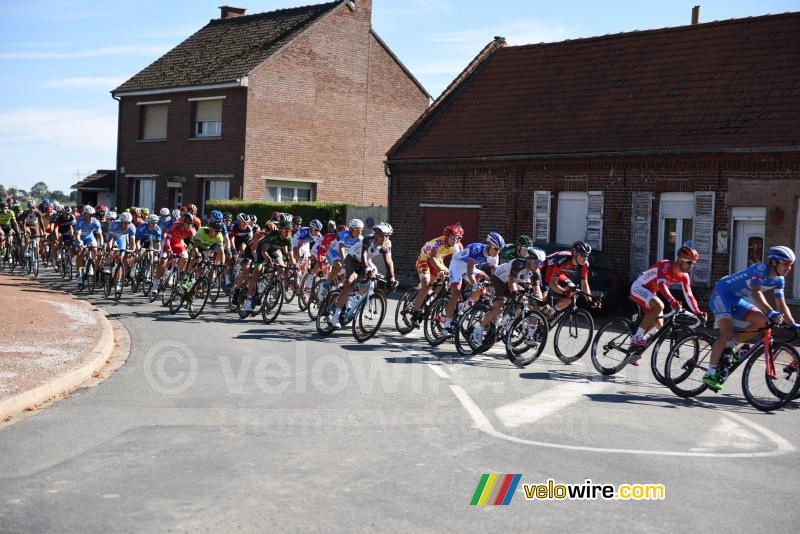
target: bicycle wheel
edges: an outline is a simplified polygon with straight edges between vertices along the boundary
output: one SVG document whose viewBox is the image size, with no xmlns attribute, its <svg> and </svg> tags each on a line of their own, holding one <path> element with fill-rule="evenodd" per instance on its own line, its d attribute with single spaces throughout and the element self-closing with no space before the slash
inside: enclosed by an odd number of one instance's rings
<svg viewBox="0 0 800 534">
<path fill-rule="evenodd" d="M 693 331 L 687 328 L 678 327 L 675 327 L 666 335 L 659 337 L 653 345 L 650 362 L 651 364 L 651 371 L 655 379 L 662 385 L 666 385 L 666 380 L 664 374 L 664 370 L 667 356 L 674 346 L 685 337 L 692 334 Z"/>
<path fill-rule="evenodd" d="M 240 319 L 245 319 L 252 315 L 252 311 L 245 311 L 245 304 L 247 299 L 248 291 L 249 280 L 248 279 L 240 290 L 238 296 L 238 300 L 236 310 L 238 315 Z M 258 294 L 254 293 L 253 298 L 254 303 Z"/>
<path fill-rule="evenodd" d="M 160 287 L 161 295 L 161 302 L 164 307 L 168 306 L 174 294 L 174 289 L 177 283 L 177 269 L 174 265 L 166 270 L 162 275 Z"/>
<path fill-rule="evenodd" d="M 575 362 L 587 351 L 592 341 L 594 324 L 590 313 L 582 308 L 564 314 L 558 322 L 554 336 L 554 347 L 556 355 L 563 363 L 568 364 Z"/>
<path fill-rule="evenodd" d="M 141 284 L 143 296 L 148 299 L 153 290 L 155 285 L 155 272 L 153 263 L 148 259 L 145 263 L 143 270 L 143 280 Z"/>
<path fill-rule="evenodd" d="M 32 274 L 34 278 L 37 278 L 39 273 L 39 267 L 40 263 L 38 257 L 31 259 L 32 265 Z"/>
<path fill-rule="evenodd" d="M 335 290 L 327 295 L 320 305 L 315 322 L 317 332 L 322 336 L 329 336 L 335 329 L 330 323 L 329 317 L 332 312 L 340 292 L 339 290 Z"/>
<path fill-rule="evenodd" d="M 290 303 L 294 298 L 297 292 L 296 272 L 291 275 L 292 276 L 282 278 L 281 282 L 284 288 L 284 299 L 286 303 Z"/>
<path fill-rule="evenodd" d="M 100 286 L 102 290 L 104 298 L 108 298 L 110 296 L 113 284 L 110 273 L 103 271 L 101 274 L 101 279 Z"/>
<path fill-rule="evenodd" d="M 310 270 L 303 275 L 297 292 L 298 302 L 299 311 L 305 311 L 308 309 L 311 293 L 314 283 L 314 277 Z"/>
<path fill-rule="evenodd" d="M 188 310 L 190 318 L 195 319 L 201 314 L 209 298 L 211 291 L 210 282 L 207 277 L 203 276 L 196 282 L 194 286 L 187 295 L 187 299 L 189 303 Z"/>
<path fill-rule="evenodd" d="M 282 283 L 279 283 L 273 278 L 264 295 L 261 309 L 262 319 L 265 324 L 270 324 L 276 320 L 280 313 L 284 300 L 284 287 Z"/>
<path fill-rule="evenodd" d="M 216 303 L 222 293 L 223 280 L 224 275 L 222 266 L 215 266 L 211 273 L 210 284 L 209 297 L 212 303 Z"/>
<path fill-rule="evenodd" d="M 765 349 L 762 345 L 751 355 L 745 365 L 742 377 L 742 389 L 747 400 L 752 406 L 761 411 L 773 411 L 779 409 L 796 395 L 800 386 L 797 369 L 800 368 L 800 356 L 794 347 L 784 342 L 773 342 L 771 351 L 775 367 L 769 369 L 765 361 Z"/>
<path fill-rule="evenodd" d="M 84 273 L 87 290 L 88 294 L 94 294 L 95 289 L 96 277 L 95 267 L 94 260 L 89 259 L 86 264 L 85 272 Z"/>
<path fill-rule="evenodd" d="M 714 338 L 706 333 L 696 332 L 677 342 L 668 355 L 664 368 L 664 378 L 669 389 L 678 396 L 684 398 L 694 397 L 705 391 L 707 387 L 702 380 L 710 361 L 711 347 L 714 342 Z"/>
<path fill-rule="evenodd" d="M 411 288 L 404 293 L 398 301 L 395 312 L 395 325 L 398 332 L 403 335 L 408 334 L 416 328 L 418 324 L 412 317 L 414 313 L 414 304 L 418 288 Z"/>
<path fill-rule="evenodd" d="M 591 350 L 591 358 L 594 368 L 603 375 L 612 375 L 624 368 L 627 363 L 630 352 L 630 341 L 632 333 L 632 326 L 631 321 L 623 317 L 614 317 L 605 325 L 599 329 L 593 340 Z"/>
<path fill-rule="evenodd" d="M 508 359 L 517 367 L 524 368 L 536 360 L 542 353 L 546 345 L 549 329 L 547 321 L 544 315 L 537 311 L 530 311 L 525 315 L 519 315 L 514 321 L 508 331 L 504 340 Z M 531 324 L 535 325 L 532 331 L 528 328 Z"/>
<path fill-rule="evenodd" d="M 130 279 L 130 289 L 132 294 L 137 294 L 141 286 L 142 278 L 141 274 L 142 270 L 138 262 L 131 266 L 129 273 Z"/>
<path fill-rule="evenodd" d="M 450 336 L 450 332 L 444 328 L 445 318 L 445 309 L 448 301 L 443 298 L 440 298 L 432 303 L 429 311 L 424 318 L 423 329 L 424 336 L 431 346 L 437 346 L 444 342 Z"/>
<path fill-rule="evenodd" d="M 113 282 L 114 286 L 114 300 L 120 301 L 121 296 L 124 289 L 124 280 L 125 276 L 124 269 L 121 265 L 117 265 L 112 272 L 112 280 L 116 279 L 116 274 L 122 270 L 122 276 L 119 283 Z"/>
<path fill-rule="evenodd" d="M 313 286 L 309 300 L 309 305 L 306 311 L 309 317 L 312 321 L 316 320 L 318 316 L 320 307 L 326 298 L 329 292 L 329 285 L 326 279 L 316 279 Z"/>
<path fill-rule="evenodd" d="M 352 333 L 357 342 L 362 343 L 373 337 L 379 329 L 385 317 L 387 305 L 386 296 L 380 291 L 374 291 L 361 305 L 352 323 Z"/>
<path fill-rule="evenodd" d="M 466 312 L 459 318 L 457 327 L 454 336 L 454 342 L 456 349 L 461 356 L 469 356 L 474 354 L 482 347 L 483 341 L 479 344 L 474 342 L 473 337 L 473 333 L 476 325 L 482 321 L 491 308 L 482 304 L 476 304 Z M 488 327 L 484 333 L 484 337 L 488 337 Z"/>
<path fill-rule="evenodd" d="M 180 282 L 180 275 L 178 275 L 176 282 L 173 287 L 171 296 L 168 305 L 169 313 L 174 315 L 178 312 L 183 305 L 186 297 L 186 293 L 181 287 Z"/>
</svg>

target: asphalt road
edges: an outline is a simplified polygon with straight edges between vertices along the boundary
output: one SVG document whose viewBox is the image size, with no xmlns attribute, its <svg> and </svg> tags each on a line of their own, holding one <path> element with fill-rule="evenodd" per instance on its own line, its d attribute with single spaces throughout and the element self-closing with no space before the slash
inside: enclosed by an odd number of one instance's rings
<svg viewBox="0 0 800 534">
<path fill-rule="evenodd" d="M 555 358 L 551 347 L 528 369 L 516 369 L 497 352 L 469 360 L 457 359 L 451 344 L 432 351 L 417 332 L 403 338 L 394 331 L 392 305 L 378 339 L 358 345 L 346 329 L 322 340 L 294 303 L 269 327 L 256 318 L 243 321 L 215 306 L 193 321 L 182 311 L 176 316 L 126 293 L 120 303 L 90 298 L 123 323 L 132 340 L 127 363 L 96 387 L 82 389 L 37 415 L 0 429 L 0 532 L 262 531 L 485 531 L 571 528 L 600 532 L 640 531 L 796 531 L 800 516 L 797 499 L 800 470 L 800 413 L 795 405 L 770 415 L 749 408 L 733 378 L 721 395 L 706 394 L 697 402 L 678 399 L 653 381 L 646 366 L 601 381 L 587 357 L 568 367 Z M 549 478 L 558 483 L 663 483 L 666 499 L 646 501 L 607 500 L 567 501 L 526 500 L 522 485 L 546 483 Z M 509 506 L 469 506 L 483 473 L 521 473 L 521 482 Z"/>
</svg>

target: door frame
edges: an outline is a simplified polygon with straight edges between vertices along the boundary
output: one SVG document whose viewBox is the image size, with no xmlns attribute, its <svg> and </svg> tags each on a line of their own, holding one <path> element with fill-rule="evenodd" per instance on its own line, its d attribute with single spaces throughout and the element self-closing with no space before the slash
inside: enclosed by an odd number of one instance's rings
<svg viewBox="0 0 800 534">
<path fill-rule="evenodd" d="M 731 207 L 731 216 L 729 230 L 729 260 L 728 273 L 733 272 L 736 252 L 735 248 L 737 239 L 736 232 L 736 221 L 766 221 L 766 207 L 751 206 L 749 207 Z M 766 227 L 765 232 L 766 235 Z"/>
</svg>

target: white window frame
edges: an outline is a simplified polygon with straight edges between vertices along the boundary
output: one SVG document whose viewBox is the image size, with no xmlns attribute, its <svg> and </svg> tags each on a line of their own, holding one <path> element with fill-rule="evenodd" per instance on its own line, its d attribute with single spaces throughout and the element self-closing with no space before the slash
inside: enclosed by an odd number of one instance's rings
<svg viewBox="0 0 800 534">
<path fill-rule="evenodd" d="M 156 189 L 157 185 L 155 176 L 145 176 L 134 177 L 134 190 L 133 192 L 134 204 L 139 207 L 147 207 L 151 212 L 155 209 L 156 193 Z M 152 182 L 153 196 L 153 200 L 152 205 L 149 206 L 142 202 L 141 187 L 143 181 Z"/>
<path fill-rule="evenodd" d="M 194 138 L 208 138 L 221 137 L 222 133 L 222 122 L 221 117 L 222 111 L 220 108 L 220 121 L 194 121 L 193 134 Z M 208 97 L 198 97 L 188 98 L 188 102 L 197 102 L 219 100 L 224 100 L 227 96 L 212 96 Z"/>
<path fill-rule="evenodd" d="M 266 200 L 269 202 L 306 202 L 304 201 L 298 200 L 298 190 L 309 190 L 309 202 L 314 201 L 315 199 L 315 191 L 312 183 L 307 186 L 298 184 L 286 184 L 274 183 L 270 184 L 268 181 L 266 191 Z M 284 189 L 292 189 L 292 199 L 286 199 L 282 198 L 281 191 Z M 270 196 L 269 193 L 271 188 L 277 188 L 277 200 L 270 200 Z"/>
<path fill-rule="evenodd" d="M 559 191 L 557 201 L 556 232 L 555 243 L 570 244 L 578 240 L 584 240 L 586 234 L 588 206 L 588 192 Z M 583 232 L 579 235 L 563 239 L 561 224 L 562 209 L 561 200 L 570 201 L 583 201 L 584 205 L 583 213 L 577 218 L 583 221 Z"/>
<path fill-rule="evenodd" d="M 202 205 L 200 209 L 201 213 L 205 216 L 205 205 L 208 200 L 217 200 L 213 199 L 207 198 L 206 190 L 211 182 L 226 182 L 228 185 L 228 200 L 230 197 L 230 183 L 233 175 L 194 175 L 203 180 L 202 187 Z M 225 200 L 224 198 L 219 200 Z"/>
<path fill-rule="evenodd" d="M 676 201 L 687 202 L 691 201 L 692 205 L 691 212 L 692 216 L 688 218 L 693 219 L 694 226 L 694 193 L 661 193 L 659 197 L 659 222 L 658 241 L 657 254 L 658 260 L 665 258 L 664 245 L 665 218 L 674 218 L 681 221 L 687 218 L 666 217 L 662 207 L 663 201 Z M 683 242 L 692 239 L 692 236 L 682 236 L 683 229 L 682 224 L 676 224 L 676 243 L 675 252 L 677 252 Z M 676 258 L 667 258 L 673 260 Z"/>
</svg>

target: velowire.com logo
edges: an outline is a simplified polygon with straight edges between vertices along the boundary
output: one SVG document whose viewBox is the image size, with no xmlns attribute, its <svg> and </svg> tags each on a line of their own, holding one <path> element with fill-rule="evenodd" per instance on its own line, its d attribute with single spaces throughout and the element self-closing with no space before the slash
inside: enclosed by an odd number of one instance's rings
<svg viewBox="0 0 800 534">
<path fill-rule="evenodd" d="M 516 490 L 522 474 L 483 474 L 473 495 L 470 505 L 508 505 L 510 502 Z"/>
</svg>

